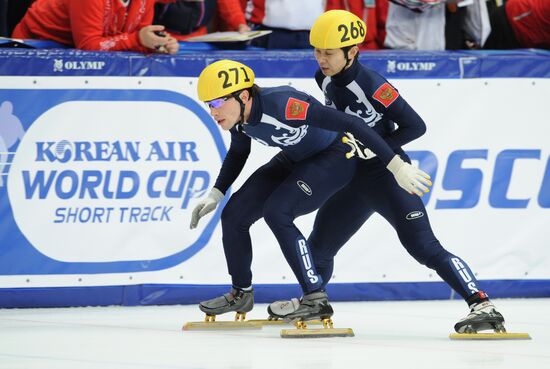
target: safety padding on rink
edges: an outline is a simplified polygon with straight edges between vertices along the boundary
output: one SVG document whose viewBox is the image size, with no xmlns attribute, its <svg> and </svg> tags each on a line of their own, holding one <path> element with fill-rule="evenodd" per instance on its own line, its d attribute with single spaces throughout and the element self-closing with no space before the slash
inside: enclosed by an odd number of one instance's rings
<svg viewBox="0 0 550 369">
<path fill-rule="evenodd" d="M 229 51 L 185 52 L 176 56 L 145 56 L 135 53 L 113 53 L 58 49 L 49 50 L 33 49 L 0 49 L 0 75 L 11 76 L 167 76 L 197 77 L 207 64 L 219 59 L 236 59 L 250 66 L 258 77 L 279 78 L 310 78 L 318 67 L 311 51 Z M 550 78 L 550 69 L 548 65 L 549 51 L 531 49 L 529 50 L 497 51 L 460 51 L 438 52 L 403 51 L 377 51 L 363 52 L 360 57 L 361 62 L 389 78 L 499 78 L 503 77 L 538 78 Z"/>
<path fill-rule="evenodd" d="M 176 56 L 91 52 L 68 50 L 0 49 L 0 307 L 181 304 L 196 302 L 227 292 L 229 279 L 221 245 L 220 207 L 191 231 L 188 226 L 193 205 L 206 194 L 214 182 L 229 145 L 227 132 L 221 132 L 196 97 L 196 78 L 206 65 L 220 58 L 238 59 L 253 68 L 261 86 L 290 84 L 322 100 L 322 95 L 312 77 L 317 66 L 311 51 L 186 51 Z M 412 160 L 433 177 L 433 190 L 423 198 L 436 234 L 446 248 L 468 261 L 484 289 L 493 297 L 550 297 L 550 254 L 547 241 L 550 216 L 550 127 L 547 123 L 550 112 L 550 52 L 538 50 L 517 50 L 509 52 L 364 52 L 360 61 L 387 77 L 427 122 L 428 134 L 405 147 Z M 374 215 L 338 254 L 329 293 L 334 301 L 441 299 L 459 298 L 432 271 L 417 264 L 403 249 L 392 228 Z M 254 251 L 253 270 L 257 302 L 268 302 L 301 294 L 271 232 L 261 221 L 252 228 Z M 233 191 L 253 170 L 267 161 L 274 153 L 257 144 Z M 306 234 L 312 227 L 313 214 L 297 221 Z"/>
<path fill-rule="evenodd" d="M 102 306 L 121 305 L 125 306 L 194 304 L 226 293 L 231 289 L 229 285 L 130 285 L 125 286 L 75 287 L 0 289 L 0 308 L 60 307 L 85 306 Z M 453 293 L 444 282 L 417 282 L 415 283 L 354 283 L 329 285 L 327 291 L 331 301 L 436 300 L 454 299 L 461 300 L 460 296 Z M 550 283 L 546 280 L 502 281 L 488 281 L 482 283 L 484 289 L 491 291 L 490 298 L 537 298 L 550 296 Z M 255 285 L 254 299 L 256 303 L 270 303 L 277 300 L 286 300 L 303 295 L 299 285 Z"/>
</svg>

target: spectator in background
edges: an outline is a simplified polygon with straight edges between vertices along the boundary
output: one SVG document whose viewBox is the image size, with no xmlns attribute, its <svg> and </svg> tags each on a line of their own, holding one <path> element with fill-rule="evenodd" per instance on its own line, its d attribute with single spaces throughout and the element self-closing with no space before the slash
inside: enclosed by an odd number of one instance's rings
<svg viewBox="0 0 550 369">
<path fill-rule="evenodd" d="M 393 49 L 422 50 L 445 50 L 445 5 L 442 4 L 443 0 L 424 0 L 420 1 L 398 0 L 390 0 L 387 17 L 386 28 L 386 36 L 384 42 L 385 47 Z"/>
<path fill-rule="evenodd" d="M 217 15 L 229 31 L 247 32 L 251 30 L 247 24 L 240 0 L 169 0 L 155 5 L 155 12 L 154 23 L 163 25 L 179 40 L 184 40 L 191 37 L 202 35 L 207 33 L 207 26 Z"/>
<path fill-rule="evenodd" d="M 447 1 L 446 8 L 445 40 L 446 44 L 445 50 L 470 49 L 479 49 L 486 41 L 491 31 L 491 26 L 489 18 L 488 5 L 491 5 L 493 0 L 454 0 L 452 1 Z"/>
<path fill-rule="evenodd" d="M 365 22 L 367 29 L 365 40 L 360 46 L 360 49 L 379 49 L 384 48 L 383 42 L 386 34 L 385 26 L 388 8 L 388 0 L 327 0 L 326 10 L 345 10 L 354 14 Z"/>
<path fill-rule="evenodd" d="M 309 0 L 305 1 L 291 0 L 248 0 L 246 11 L 247 20 L 251 23 L 253 29 L 264 30 L 271 30 L 272 34 L 252 40 L 251 45 L 271 49 L 296 49 L 311 48 L 309 41 L 309 31 L 314 22 L 325 10 L 325 0 Z"/>
<path fill-rule="evenodd" d="M 21 20 L 28 8 L 35 0 L 0 0 L 0 18 L 1 16 L 0 22 L 4 22 L 0 26 L 0 36 L 4 37 L 8 37 L 12 34 L 13 30 L 17 24 Z"/>
<path fill-rule="evenodd" d="M 466 40 L 471 44 L 484 45 L 490 31 L 490 25 L 486 1 L 485 0 L 390 0 L 386 25 L 386 37 L 383 44 L 388 48 L 397 49 L 420 50 L 439 50 L 463 48 L 467 48 Z M 446 12 L 449 8 L 454 9 L 447 16 L 452 15 L 460 8 L 460 17 L 451 17 L 453 24 L 446 25 Z"/>
<path fill-rule="evenodd" d="M 490 18 L 492 30 L 484 46 L 485 49 L 537 48 L 550 49 L 550 0 L 507 0 L 503 6 L 493 7 L 490 13 Z"/>
<path fill-rule="evenodd" d="M 12 37 L 27 39 L 43 39 L 50 40 L 85 50 L 156 52 L 174 54 L 178 51 L 179 45 L 175 39 L 167 34 L 163 34 L 164 26 L 152 25 L 155 0 L 37 0 L 32 5 L 14 31 Z"/>
</svg>

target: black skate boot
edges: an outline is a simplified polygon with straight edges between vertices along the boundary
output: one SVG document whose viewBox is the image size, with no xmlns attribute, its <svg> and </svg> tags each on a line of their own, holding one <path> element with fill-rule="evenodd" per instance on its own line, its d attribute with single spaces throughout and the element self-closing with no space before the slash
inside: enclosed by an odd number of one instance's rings
<svg viewBox="0 0 550 369">
<path fill-rule="evenodd" d="M 230 292 L 227 293 L 222 296 L 209 300 L 201 302 L 199 305 L 200 310 L 207 314 L 207 316 L 213 316 L 234 311 L 237 313 L 235 320 L 244 320 L 247 312 L 251 311 L 254 305 L 253 290 L 247 291 L 239 289 L 233 287 Z"/>
<path fill-rule="evenodd" d="M 304 295 L 300 301 L 300 303 L 296 310 L 283 316 L 283 320 L 294 322 L 300 321 L 321 320 L 330 319 L 334 312 L 328 301 L 328 297 L 326 292 L 322 291 L 323 292 L 316 292 Z"/>
<path fill-rule="evenodd" d="M 284 300 L 276 301 L 270 304 L 267 309 L 269 315 L 267 320 L 274 320 L 283 319 L 287 315 L 296 311 L 300 305 L 300 300 L 296 298 L 292 298 L 291 300 Z"/>
<path fill-rule="evenodd" d="M 467 300 L 478 300 L 478 302 L 471 303 L 470 306 L 471 311 L 468 315 L 455 324 L 454 328 L 457 333 L 476 333 L 485 330 L 493 330 L 497 333 L 505 333 L 504 320 L 502 314 L 497 311 L 494 305 L 487 297 L 487 295 L 482 292 L 478 292 Z"/>
</svg>

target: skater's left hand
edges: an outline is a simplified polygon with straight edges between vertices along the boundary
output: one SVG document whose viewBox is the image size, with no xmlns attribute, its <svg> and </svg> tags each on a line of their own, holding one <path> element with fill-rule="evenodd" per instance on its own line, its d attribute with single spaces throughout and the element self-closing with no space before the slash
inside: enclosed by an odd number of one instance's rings
<svg viewBox="0 0 550 369">
<path fill-rule="evenodd" d="M 197 204 L 193 210 L 192 215 L 190 226 L 190 230 L 196 228 L 200 219 L 207 214 L 213 211 L 217 206 L 219 202 L 223 199 L 224 195 L 221 191 L 214 187 L 206 198 L 202 200 Z"/>
<path fill-rule="evenodd" d="M 400 187 L 401 187 L 411 194 L 415 194 L 422 197 L 424 193 L 428 193 L 430 189 L 426 186 L 431 186 L 430 176 L 425 172 L 402 160 L 399 155 L 395 155 L 394 157 L 387 166 L 387 168 L 394 176 Z"/>
</svg>

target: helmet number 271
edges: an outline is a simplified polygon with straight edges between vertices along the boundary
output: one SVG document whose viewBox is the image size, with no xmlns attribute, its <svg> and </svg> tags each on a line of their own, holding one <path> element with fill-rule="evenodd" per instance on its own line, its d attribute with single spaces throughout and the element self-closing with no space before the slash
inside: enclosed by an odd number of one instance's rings
<svg viewBox="0 0 550 369">
<path fill-rule="evenodd" d="M 235 84 L 239 84 L 239 69 L 244 73 L 244 82 L 248 82 L 251 80 L 250 79 L 245 69 L 246 68 L 241 67 L 240 68 L 228 68 L 229 72 L 233 72 L 234 76 L 234 82 Z M 228 72 L 224 70 L 222 70 L 218 72 L 218 78 L 224 78 L 223 87 L 223 88 L 227 88 L 232 86 L 233 84 L 230 80 L 230 76 Z"/>
</svg>

